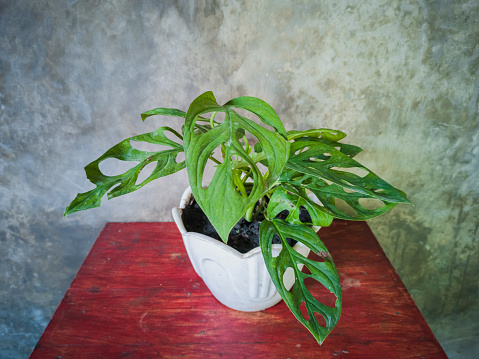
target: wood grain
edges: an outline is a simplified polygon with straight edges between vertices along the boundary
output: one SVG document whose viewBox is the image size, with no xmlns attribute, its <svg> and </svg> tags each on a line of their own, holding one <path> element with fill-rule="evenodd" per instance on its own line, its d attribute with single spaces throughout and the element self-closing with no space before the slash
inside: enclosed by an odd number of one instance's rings
<svg viewBox="0 0 479 359">
<path fill-rule="evenodd" d="M 296 321 L 283 302 L 262 312 L 245 313 L 228 309 L 215 300 L 191 266 L 178 231 L 173 223 L 108 223 L 104 228 L 33 352 L 31 358 L 218 358 L 446 358 L 445 354 L 365 222 L 335 221 L 330 227 L 321 229 L 319 235 L 331 252 L 340 274 L 343 291 L 343 317 L 321 347 L 304 327 Z M 316 297 L 329 296 L 314 282 L 308 285 Z"/>
</svg>

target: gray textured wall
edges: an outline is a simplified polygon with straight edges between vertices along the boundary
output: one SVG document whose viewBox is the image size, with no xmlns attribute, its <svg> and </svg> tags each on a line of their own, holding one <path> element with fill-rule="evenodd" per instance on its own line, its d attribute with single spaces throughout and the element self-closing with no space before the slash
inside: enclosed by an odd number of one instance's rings
<svg viewBox="0 0 479 359">
<path fill-rule="evenodd" d="M 272 104 L 288 128 L 330 127 L 348 132 L 349 142 L 367 149 L 358 159 L 397 187 L 405 190 L 416 206 L 397 206 L 392 212 L 369 223 L 434 332 L 451 357 L 472 357 L 479 334 L 478 241 L 479 139 L 478 123 L 479 73 L 479 7 L 476 0 L 403 1 L 397 0 L 355 1 L 285 1 L 152 1 L 76 0 L 39 1 L 0 1 L 0 358 L 25 358 L 40 336 L 105 221 L 170 221 L 170 210 L 188 183 L 185 172 L 160 180 L 127 197 L 104 202 L 101 208 L 63 218 L 63 210 L 76 193 L 91 188 L 84 178 L 82 167 L 121 139 L 152 130 L 168 123 L 180 128 L 175 119 L 153 118 L 141 124 L 139 113 L 162 105 L 186 109 L 190 101 L 205 90 L 213 90 L 220 102 L 242 95 L 258 96 Z"/>
</svg>

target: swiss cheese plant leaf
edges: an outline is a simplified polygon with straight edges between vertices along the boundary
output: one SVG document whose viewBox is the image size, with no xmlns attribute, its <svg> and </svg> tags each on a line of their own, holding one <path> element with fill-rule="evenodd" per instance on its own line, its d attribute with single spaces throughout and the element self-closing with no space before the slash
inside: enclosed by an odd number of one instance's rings
<svg viewBox="0 0 479 359">
<path fill-rule="evenodd" d="M 177 109 L 171 108 L 155 108 L 157 109 L 150 110 L 145 112 L 141 114 L 142 121 L 145 121 L 145 119 L 151 116 L 156 115 L 162 115 L 167 116 L 180 117 L 184 118 L 186 114 L 185 112 Z"/>
<path fill-rule="evenodd" d="M 185 168 L 185 161 L 177 161 L 178 154 L 183 151 L 183 146 L 167 138 L 164 133 L 169 132 L 181 139 L 181 136 L 174 130 L 168 127 L 161 127 L 156 131 L 132 137 L 122 141 L 110 149 L 100 157 L 86 166 L 85 171 L 88 179 L 97 186 L 93 190 L 83 193 L 79 193 L 66 209 L 65 214 L 66 215 L 82 210 L 99 207 L 101 203 L 101 198 L 108 192 L 108 198 L 112 198 L 132 192 L 137 190 L 153 180 L 173 173 Z M 122 174 L 113 176 L 108 176 L 102 173 L 99 167 L 100 163 L 109 158 L 114 158 L 123 161 L 130 161 L 135 162 L 131 169 Z M 145 142 L 160 145 L 165 145 L 171 147 L 170 149 L 154 152 L 144 151 L 136 149 L 131 145 L 131 142 Z M 136 183 L 139 175 L 143 168 L 149 164 L 156 162 L 156 166 L 150 175 L 140 183 Z"/>
<path fill-rule="evenodd" d="M 359 153 L 363 151 L 360 147 L 348 144 L 337 142 L 347 136 L 342 132 L 337 130 L 323 129 L 318 129 L 314 130 L 301 131 L 288 131 L 288 140 L 301 141 L 311 141 L 320 142 L 326 145 L 328 145 L 336 149 L 342 153 L 352 158 Z M 261 148 L 260 144 L 255 144 L 255 152 L 261 152 Z M 316 159 L 324 159 L 327 157 L 322 153 L 316 155 L 319 157 Z M 268 162 L 263 159 L 261 163 L 265 164 Z"/>
<path fill-rule="evenodd" d="M 303 137 L 309 137 L 325 139 L 331 141 L 338 141 L 348 136 L 343 132 L 338 130 L 326 129 L 309 129 L 311 130 L 299 131 L 293 130 L 287 132 L 287 139 L 292 140 Z"/>
<path fill-rule="evenodd" d="M 351 157 L 353 157 L 362 151 L 360 147 L 352 145 L 340 143 L 339 141 L 346 137 L 346 135 L 343 131 L 328 129 L 310 129 L 312 130 L 300 131 L 288 131 L 288 140 L 303 141 L 314 141 L 321 142 L 325 144 L 333 147 L 337 149 L 341 152 Z"/>
<path fill-rule="evenodd" d="M 341 311 L 341 291 L 339 275 L 328 251 L 313 229 L 303 225 L 293 225 L 281 220 L 264 220 L 260 227 L 260 244 L 263 256 L 269 273 L 276 288 L 288 307 L 295 316 L 313 335 L 317 341 L 321 344 L 339 320 Z M 318 300 L 308 288 L 305 282 L 306 278 L 312 278 L 325 288 L 336 297 L 334 306 L 325 305 Z M 301 255 L 288 245 L 286 238 L 290 238 L 305 244 L 314 252 L 323 257 L 324 261 L 317 261 L 311 260 Z M 295 282 L 290 293 L 283 283 L 283 277 L 288 268 L 294 271 Z M 283 248 L 278 256 L 273 257 L 272 248 L 272 240 L 274 235 L 279 235 Z M 327 326 L 321 326 L 314 313 L 322 316 Z M 308 315 L 307 319 L 301 312 L 301 303 L 305 303 Z M 303 273 L 300 269 L 301 264 L 306 266 L 310 273 Z"/>
<path fill-rule="evenodd" d="M 395 188 L 355 160 L 333 147 L 325 143 L 317 141 L 294 141 L 291 146 L 291 154 L 287 165 L 288 169 L 328 181 L 346 189 L 346 191 L 358 192 L 370 198 L 376 198 L 382 201 L 396 203 L 410 203 L 403 192 Z M 359 175 L 352 172 L 361 172 Z"/>
<path fill-rule="evenodd" d="M 141 114 L 142 121 L 145 121 L 148 117 L 156 115 L 170 116 L 177 117 L 185 118 L 186 114 L 184 111 L 172 108 L 157 108 L 152 110 L 147 111 Z M 209 125 L 195 123 L 195 131 L 203 133 L 209 131 L 212 127 Z M 201 117 L 197 120 L 205 121 L 209 121 L 209 120 Z"/>
<path fill-rule="evenodd" d="M 267 216 L 270 218 L 274 218 L 284 211 L 288 211 L 289 213 L 286 219 L 287 222 L 293 224 L 303 224 L 299 217 L 300 217 L 300 207 L 305 203 L 300 197 L 289 194 L 285 191 L 283 191 L 281 187 L 277 187 L 274 192 L 268 203 L 267 212 Z"/>
<path fill-rule="evenodd" d="M 233 99 L 227 102 L 224 106 L 227 108 L 239 108 L 247 110 L 255 114 L 260 118 L 262 122 L 272 127 L 286 139 L 287 138 L 287 134 L 281 121 L 272 107 L 264 101 L 254 97 L 249 97 L 246 96 Z"/>
<path fill-rule="evenodd" d="M 322 207 L 309 198 L 304 189 L 300 187 L 297 188 L 293 186 L 278 186 L 275 190 L 268 204 L 267 211 L 267 216 L 270 218 L 274 218 L 283 211 L 288 211 L 289 214 L 285 221 L 292 224 L 311 224 L 315 226 L 329 226 L 333 219 Z M 307 210 L 311 218 L 312 222 L 310 223 L 303 223 L 300 219 L 300 213 L 301 207 Z"/>
<path fill-rule="evenodd" d="M 349 220 L 367 220 L 378 216 L 392 209 L 398 203 L 383 201 L 379 201 L 373 197 L 363 193 L 359 192 L 346 191 L 344 187 L 336 184 L 329 184 L 320 178 L 291 170 L 287 170 L 283 174 L 281 178 L 282 185 L 290 191 L 294 191 L 294 188 L 301 188 L 309 190 L 314 194 L 322 205 L 321 210 L 334 217 Z M 363 201 L 371 201 L 376 205 L 369 208 L 365 207 Z M 337 205 L 335 201 L 339 199 L 348 205 L 346 206 Z M 290 184 L 295 187 L 289 187 Z"/>
<path fill-rule="evenodd" d="M 252 206 L 273 186 L 285 167 L 289 154 L 289 143 L 279 134 L 285 131 L 277 116 L 263 101 L 252 98 L 240 98 L 229 102 L 224 107 L 218 104 L 212 92 L 206 92 L 193 101 L 188 110 L 185 118 L 184 141 L 186 162 L 190 184 L 194 197 L 213 225 L 222 239 L 226 242 L 231 229 L 246 212 Z M 269 164 L 267 174 L 263 175 L 258 167 L 256 162 L 245 150 L 238 137 L 243 131 L 247 131 L 261 143 L 262 149 Z M 253 181 L 250 192 L 245 196 L 241 194 L 237 187 L 238 182 L 232 163 L 239 160 L 244 161 L 251 170 L 250 175 Z M 225 114 L 223 122 L 218 124 L 205 134 L 194 130 L 196 120 L 201 114 L 220 112 Z M 216 165 L 215 172 L 210 183 L 204 183 L 203 179 L 208 160 L 216 148 L 222 148 L 225 160 Z M 271 131 L 249 119 L 239 115 L 234 111 L 233 107 L 243 108 L 256 114 L 263 123 L 274 127 L 277 131 Z"/>
<path fill-rule="evenodd" d="M 288 169 L 283 172 L 280 181 L 291 191 L 287 184 L 312 191 L 321 203 L 323 211 L 337 218 L 353 220 L 365 220 L 375 217 L 388 211 L 398 203 L 410 203 L 403 192 L 399 191 L 357 162 L 351 158 L 361 150 L 359 147 L 341 144 L 330 140 L 306 137 L 296 139 L 292 146 L 290 160 L 288 164 Z M 363 177 L 347 171 L 362 171 Z"/>
<path fill-rule="evenodd" d="M 342 153 L 352 158 L 359 153 L 363 151 L 363 149 L 357 146 L 342 143 L 323 138 L 305 137 L 295 139 L 295 141 L 307 141 L 320 142 L 324 144 L 332 147 L 336 149 Z M 320 159 L 324 158 L 324 154 L 320 154 Z"/>
</svg>

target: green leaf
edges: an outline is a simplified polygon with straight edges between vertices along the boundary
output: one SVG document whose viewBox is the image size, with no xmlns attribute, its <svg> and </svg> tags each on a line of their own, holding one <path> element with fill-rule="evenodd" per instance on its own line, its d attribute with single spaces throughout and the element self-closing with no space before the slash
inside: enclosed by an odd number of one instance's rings
<svg viewBox="0 0 479 359">
<path fill-rule="evenodd" d="M 287 165 L 288 169 L 328 181 L 353 192 L 357 192 L 362 194 L 369 198 L 376 198 L 384 202 L 401 203 L 410 203 L 403 192 L 395 188 L 355 160 L 331 146 L 319 141 L 295 141 L 291 146 L 291 154 Z M 357 170 L 364 172 L 367 175 L 361 176 L 351 172 Z"/>
<path fill-rule="evenodd" d="M 390 210 L 398 203 L 410 203 L 403 192 L 396 189 L 356 161 L 351 158 L 362 150 L 357 146 L 341 144 L 330 140 L 307 137 L 303 137 L 295 140 L 292 146 L 288 168 L 283 173 L 279 181 L 283 184 L 287 184 L 312 191 L 323 206 L 321 207 L 323 211 L 337 218 L 352 220 L 366 220 L 382 214 Z M 368 175 L 362 177 L 348 171 L 359 170 Z"/>
<path fill-rule="evenodd" d="M 109 199 L 135 191 L 142 187 L 153 180 L 176 172 L 185 168 L 185 161 L 179 162 L 176 161 L 177 155 L 183 151 L 183 146 L 167 138 L 164 133 L 166 131 L 170 132 L 181 139 L 181 136 L 174 130 L 168 127 L 161 127 L 156 131 L 132 137 L 124 140 L 111 148 L 104 154 L 96 160 L 92 162 L 85 167 L 85 171 L 88 179 L 97 186 L 93 190 L 83 193 L 79 193 L 66 209 L 65 216 L 78 211 L 100 206 L 102 197 L 108 192 Z M 124 173 L 116 176 L 108 176 L 100 172 L 99 163 L 109 158 L 113 158 L 124 161 L 133 161 L 138 163 Z M 131 141 L 151 143 L 161 145 L 166 145 L 172 147 L 172 149 L 154 152 L 143 151 L 136 149 L 131 145 Z M 144 180 L 140 183 L 136 184 L 140 172 L 147 164 L 156 162 L 156 166 L 152 173 Z"/>
<path fill-rule="evenodd" d="M 144 122 L 146 118 L 147 118 L 154 115 L 163 115 L 168 116 L 179 117 L 184 118 L 186 114 L 185 112 L 177 109 L 169 108 L 158 108 L 145 112 L 141 114 L 142 121 Z"/>
<path fill-rule="evenodd" d="M 335 326 L 339 320 L 341 311 L 341 290 L 339 276 L 335 266 L 327 249 L 312 229 L 303 225 L 293 225 L 277 219 L 272 221 L 264 220 L 260 225 L 260 244 L 263 256 L 269 273 L 276 288 L 288 307 L 295 316 L 313 335 L 320 345 Z M 335 295 L 336 299 L 334 307 L 330 307 L 318 301 L 311 293 L 305 284 L 306 278 L 313 278 Z M 320 254 L 324 258 L 324 262 L 313 261 L 301 255 L 288 245 L 286 238 L 290 238 L 305 244 L 315 253 Z M 290 293 L 283 283 L 283 276 L 288 268 L 293 268 L 295 279 L 295 283 Z M 275 234 L 279 235 L 282 245 L 282 250 L 276 258 L 272 256 L 272 239 Z M 326 327 L 321 326 L 318 322 L 314 313 L 324 316 Z M 308 321 L 301 312 L 301 305 L 304 301 L 309 317 Z M 308 268 L 310 274 L 303 273 L 298 266 L 303 265 Z"/>
<path fill-rule="evenodd" d="M 195 126 L 195 133 L 199 134 L 204 133 L 205 133 L 211 130 L 211 126 L 209 124 L 205 125 L 203 125 L 196 123 Z"/>
<path fill-rule="evenodd" d="M 286 219 L 287 222 L 293 224 L 303 224 L 299 217 L 300 213 L 300 206 L 305 203 L 300 197 L 289 194 L 281 187 L 277 187 L 274 192 L 268 203 L 267 212 L 267 217 L 275 219 L 282 211 L 287 211 L 290 213 Z"/>
<path fill-rule="evenodd" d="M 342 143 L 335 141 L 330 140 L 323 138 L 305 137 L 301 137 L 294 140 L 297 141 L 313 141 L 322 143 L 335 148 L 342 153 L 352 158 L 358 154 L 359 153 L 363 151 L 363 149 L 357 146 Z M 323 159 L 322 155 L 319 159 Z"/>
<path fill-rule="evenodd" d="M 332 141 L 338 141 L 348 136 L 343 132 L 338 130 L 326 129 L 311 129 L 309 130 L 301 131 L 291 130 L 293 131 L 288 131 L 287 135 L 287 139 L 290 140 L 297 139 L 303 137 L 315 137 Z"/>
<path fill-rule="evenodd" d="M 262 122 L 272 127 L 285 138 L 287 138 L 287 134 L 282 123 L 280 119 L 272 107 L 264 101 L 257 98 L 253 97 L 244 96 L 233 99 L 227 102 L 223 107 L 230 108 L 239 108 L 247 110 L 255 114 L 260 118 Z"/>
<path fill-rule="evenodd" d="M 322 210 L 335 218 L 350 220 L 367 220 L 378 216 L 387 212 L 397 205 L 397 203 L 383 201 L 375 208 L 366 208 L 361 204 L 360 200 L 375 200 L 375 198 L 359 192 L 346 191 L 343 187 L 336 184 L 329 184 L 325 181 L 319 178 L 292 170 L 286 170 L 283 174 L 280 180 L 285 188 L 290 188 L 286 185 L 292 185 L 297 188 L 301 188 L 309 190 L 318 198 L 319 202 L 323 205 Z M 337 199 L 344 201 L 350 208 L 335 204 Z"/>
<path fill-rule="evenodd" d="M 219 106 L 212 92 L 206 92 L 193 101 L 188 110 L 185 119 L 184 140 L 186 161 L 189 179 L 193 194 L 199 205 L 208 217 L 222 239 L 226 242 L 231 229 L 246 212 L 253 205 L 273 186 L 285 167 L 289 154 L 289 143 L 279 134 L 269 130 L 251 120 L 237 114 L 231 107 L 240 107 L 254 110 L 263 122 L 280 128 L 276 118 L 271 114 L 268 107 L 261 108 L 263 101 L 256 102 L 249 98 L 246 102 L 246 106 L 244 100 L 230 101 L 228 106 Z M 264 155 L 270 164 L 265 178 L 258 167 L 255 160 L 245 151 L 237 135 L 238 131 L 247 131 L 256 138 L 262 147 Z M 246 163 L 251 170 L 251 176 L 254 181 L 248 196 L 242 196 L 236 187 L 235 180 L 237 174 L 233 172 L 233 162 L 240 159 Z M 198 133 L 194 128 L 197 117 L 208 112 L 221 112 L 225 113 L 224 121 L 205 133 Z M 223 147 L 225 161 L 217 165 L 212 179 L 207 188 L 203 188 L 203 178 L 209 157 L 219 146 Z"/>
<path fill-rule="evenodd" d="M 158 108 L 142 113 L 141 116 L 143 122 L 149 117 L 155 115 L 160 115 L 178 117 L 185 118 L 186 112 L 177 109 L 171 108 Z M 195 124 L 195 131 L 203 133 L 208 131 L 212 128 L 208 123 L 207 125 Z M 197 120 L 206 121 L 210 120 L 201 117 Z"/>
<path fill-rule="evenodd" d="M 308 197 L 303 188 L 297 188 L 293 186 L 278 186 L 275 190 L 268 204 L 267 211 L 267 216 L 270 218 L 275 218 L 280 213 L 285 210 L 289 212 L 286 222 L 293 224 L 310 224 L 308 223 L 303 223 L 299 218 L 301 206 L 307 210 L 311 217 L 312 225 L 325 227 L 330 225 L 333 219 L 333 217 L 326 213 L 321 207 Z"/>
</svg>

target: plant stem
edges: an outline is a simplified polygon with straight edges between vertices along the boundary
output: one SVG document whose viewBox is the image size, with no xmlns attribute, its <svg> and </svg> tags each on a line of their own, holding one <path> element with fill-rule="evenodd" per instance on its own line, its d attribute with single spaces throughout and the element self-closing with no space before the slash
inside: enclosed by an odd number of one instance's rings
<svg viewBox="0 0 479 359">
<path fill-rule="evenodd" d="M 237 170 L 232 170 L 233 178 L 235 184 L 239 190 L 242 196 L 246 198 L 247 197 L 247 193 L 246 190 Z"/>
<path fill-rule="evenodd" d="M 254 204 L 248 208 L 246 212 L 244 217 L 246 221 L 250 222 L 252 221 L 254 206 L 255 208 L 255 204 Z"/>
<path fill-rule="evenodd" d="M 223 160 L 225 159 L 225 154 L 226 150 L 225 145 L 224 143 L 221 143 L 221 152 Z"/>
<path fill-rule="evenodd" d="M 259 202 L 259 206 L 253 217 L 255 219 L 257 219 L 257 217 L 263 210 L 265 202 L 265 200 L 262 196 L 262 198 L 260 198 Z M 266 212 L 264 215 L 266 216 Z"/>
<path fill-rule="evenodd" d="M 217 112 L 213 112 L 210 119 L 210 124 L 211 128 L 212 128 L 216 127 L 214 125 L 215 122 L 214 121 L 215 115 L 216 117 Z"/>
<path fill-rule="evenodd" d="M 243 139 L 245 143 L 245 150 L 247 154 L 250 154 L 251 152 L 251 148 L 247 139 L 246 134 L 245 136 L 244 134 Z"/>
<path fill-rule="evenodd" d="M 222 163 L 212 156 L 210 156 L 209 159 L 210 159 L 214 162 L 219 165 L 223 164 Z"/>
<path fill-rule="evenodd" d="M 245 171 L 241 169 L 239 169 L 245 173 L 245 175 L 242 180 L 243 185 L 250 176 L 251 178 L 251 169 L 248 170 L 250 171 Z"/>
</svg>

